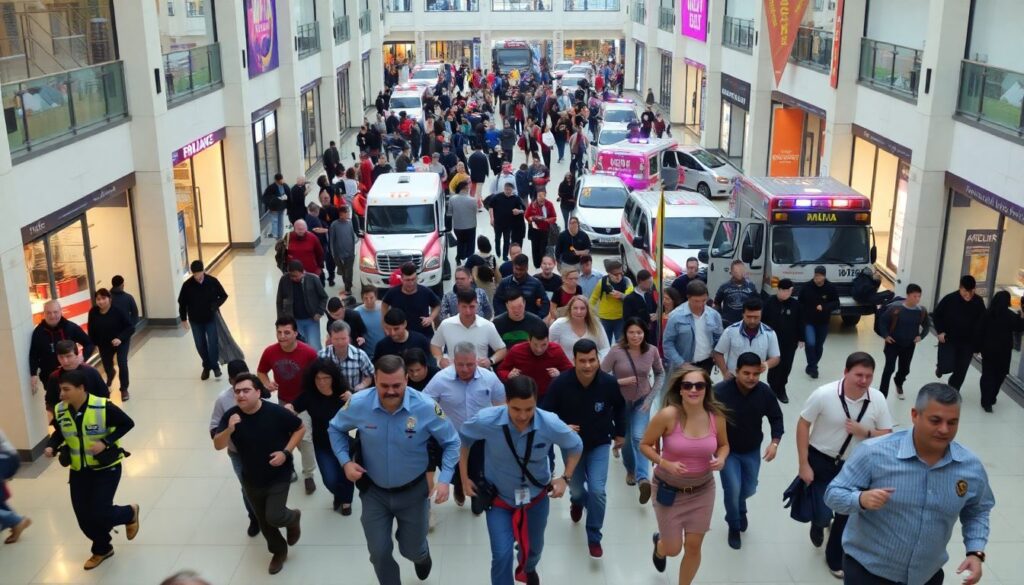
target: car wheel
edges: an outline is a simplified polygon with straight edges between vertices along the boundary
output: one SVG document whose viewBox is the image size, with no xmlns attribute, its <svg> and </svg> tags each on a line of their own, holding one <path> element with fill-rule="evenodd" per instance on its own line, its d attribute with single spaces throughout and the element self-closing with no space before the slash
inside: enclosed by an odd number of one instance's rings
<svg viewBox="0 0 1024 585">
<path fill-rule="evenodd" d="M 858 324 L 861 319 L 861 315 L 842 315 L 841 317 L 843 326 L 850 327 L 854 327 Z"/>
<path fill-rule="evenodd" d="M 706 183 L 700 182 L 697 187 L 697 191 L 704 197 L 710 200 L 711 198 L 711 191 Z"/>
</svg>

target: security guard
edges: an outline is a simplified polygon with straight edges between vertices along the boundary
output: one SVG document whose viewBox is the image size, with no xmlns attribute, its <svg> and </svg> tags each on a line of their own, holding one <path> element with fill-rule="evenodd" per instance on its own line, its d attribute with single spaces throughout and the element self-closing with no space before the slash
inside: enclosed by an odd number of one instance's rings
<svg viewBox="0 0 1024 585">
<path fill-rule="evenodd" d="M 55 429 L 43 454 L 52 458 L 59 452 L 61 464 L 71 468 L 69 480 L 72 504 L 80 529 L 92 541 L 91 556 L 84 564 L 84 570 L 94 569 L 113 554 L 110 532 L 116 526 L 125 525 L 127 540 L 133 540 L 139 529 L 139 505 L 115 506 L 113 501 L 122 473 L 121 462 L 126 456 L 118 441 L 135 426 L 127 414 L 109 400 L 89 394 L 86 390 L 86 377 L 80 370 L 61 371 L 59 379 L 60 403 L 56 405 L 53 423 Z"/>
<path fill-rule="evenodd" d="M 361 519 L 372 563 L 380 585 L 401 585 L 399 566 L 393 558 L 392 534 L 395 519 L 399 525 L 396 534 L 400 553 L 415 564 L 416 574 L 421 581 L 428 578 L 432 565 L 427 540 L 430 495 L 426 477 L 428 462 L 427 442 L 432 436 L 443 449 L 441 468 L 435 486 L 435 503 L 440 504 L 447 500 L 454 469 L 459 459 L 460 442 L 456 430 L 437 404 L 419 391 L 408 389 L 404 362 L 397 356 L 387 355 L 376 360 L 375 388 L 355 394 L 337 414 L 328 428 L 332 447 L 348 479 L 359 487 L 362 504 Z M 357 428 L 361 450 L 350 449 L 348 432 Z"/>
</svg>

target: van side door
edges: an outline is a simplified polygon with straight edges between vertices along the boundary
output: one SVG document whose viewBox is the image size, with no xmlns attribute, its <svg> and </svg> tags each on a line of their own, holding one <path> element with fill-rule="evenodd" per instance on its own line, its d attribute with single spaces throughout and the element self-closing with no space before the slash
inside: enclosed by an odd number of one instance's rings
<svg viewBox="0 0 1024 585">
<path fill-rule="evenodd" d="M 662 153 L 662 165 L 660 173 L 663 186 L 665 190 L 672 191 L 679 189 L 678 180 L 679 175 L 677 166 L 678 164 L 676 151 L 672 150 L 667 150 Z"/>
</svg>

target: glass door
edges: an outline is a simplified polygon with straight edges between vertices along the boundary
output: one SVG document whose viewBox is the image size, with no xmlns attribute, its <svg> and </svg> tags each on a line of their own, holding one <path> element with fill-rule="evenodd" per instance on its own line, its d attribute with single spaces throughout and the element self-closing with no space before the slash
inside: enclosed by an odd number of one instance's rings
<svg viewBox="0 0 1024 585">
<path fill-rule="evenodd" d="M 51 233 L 40 240 L 27 244 L 23 247 L 29 284 L 29 297 L 32 305 L 33 321 L 37 323 L 42 320 L 43 307 L 47 301 L 56 300 L 61 304 L 63 316 L 86 328 L 87 314 L 92 305 L 92 274 L 90 261 L 87 254 L 88 240 L 83 223 L 85 217 L 80 217 L 64 227 Z"/>
<path fill-rule="evenodd" d="M 187 277 L 189 273 L 189 264 L 195 260 L 201 260 L 197 210 L 195 189 L 192 172 L 192 162 L 190 158 L 174 166 L 174 182 L 176 198 L 179 241 L 185 254 L 182 260 L 183 276 Z"/>
</svg>

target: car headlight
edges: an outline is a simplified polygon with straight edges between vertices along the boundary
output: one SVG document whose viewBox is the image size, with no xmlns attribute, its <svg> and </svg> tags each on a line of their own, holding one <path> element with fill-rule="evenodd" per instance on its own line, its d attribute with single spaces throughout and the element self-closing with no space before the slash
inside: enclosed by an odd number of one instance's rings
<svg viewBox="0 0 1024 585">
<path fill-rule="evenodd" d="M 730 183 L 730 179 L 726 177 L 718 176 L 717 178 L 716 176 L 716 181 L 721 184 L 728 184 Z"/>
<path fill-rule="evenodd" d="M 580 229 L 586 231 L 590 232 L 595 231 L 588 224 L 580 222 Z"/>
<path fill-rule="evenodd" d="M 361 267 L 376 270 L 376 265 L 375 258 L 371 256 L 361 256 Z"/>
<path fill-rule="evenodd" d="M 440 265 L 440 256 L 431 256 L 426 259 L 424 266 L 424 270 L 432 270 L 437 269 Z"/>
</svg>

